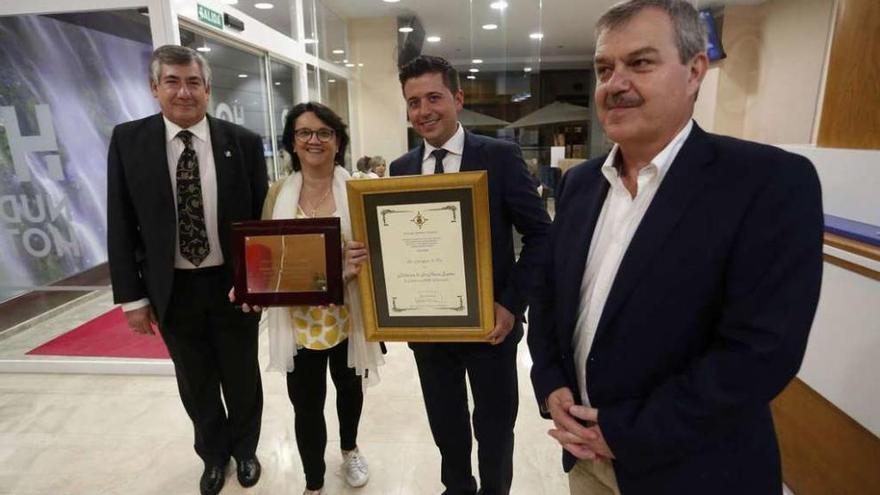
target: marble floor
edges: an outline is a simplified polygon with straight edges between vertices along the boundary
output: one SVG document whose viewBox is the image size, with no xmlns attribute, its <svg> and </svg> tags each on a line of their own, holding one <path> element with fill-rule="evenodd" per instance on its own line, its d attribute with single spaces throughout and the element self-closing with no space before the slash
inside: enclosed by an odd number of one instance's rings
<svg viewBox="0 0 880 495">
<path fill-rule="evenodd" d="M 0 372 L 0 495 L 195 494 L 202 466 L 192 449 L 192 428 L 180 403 L 173 376 L 68 373 L 62 374 Z M 404 344 L 390 344 L 380 384 L 367 391 L 358 442 L 370 465 L 371 481 L 360 489 L 347 488 L 339 472 L 339 448 L 333 388 L 329 386 L 327 414 L 329 438 L 327 453 L 328 470 L 325 487 L 328 494 L 399 495 L 440 494 L 442 487 L 439 481 L 439 457 L 427 426 L 413 356 Z M 241 489 L 231 470 L 222 494 L 300 494 L 305 484 L 293 435 L 293 413 L 286 394 L 284 377 L 276 373 L 263 373 L 265 400 L 262 435 L 258 451 L 265 472 L 257 487 Z M 567 481 L 560 469 L 560 451 L 546 434 L 550 424 L 539 417 L 528 378 L 528 353 L 523 341 L 519 351 L 520 410 L 516 428 L 514 495 L 567 494 Z M 50 337 L 109 308 L 106 294 L 83 300 L 22 330 L 0 338 L 0 359 L 24 360 L 22 353 Z M 261 337 L 261 362 L 267 362 L 267 339 L 264 331 Z M 124 368 L 126 363 L 115 360 L 115 366 Z"/>
</svg>

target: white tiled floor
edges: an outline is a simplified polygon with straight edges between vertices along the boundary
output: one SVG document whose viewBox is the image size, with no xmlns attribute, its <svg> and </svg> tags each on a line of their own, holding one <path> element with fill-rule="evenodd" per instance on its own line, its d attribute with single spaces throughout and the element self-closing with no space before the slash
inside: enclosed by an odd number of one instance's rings
<svg viewBox="0 0 880 495">
<path fill-rule="evenodd" d="M 202 466 L 192 449 L 192 429 L 181 405 L 173 376 L 70 375 L 0 373 L 0 495 L 195 494 Z M 403 344 L 390 344 L 381 383 L 367 392 L 358 442 L 371 467 L 371 481 L 361 489 L 348 489 L 338 473 L 339 453 L 333 387 L 329 385 L 327 415 L 330 440 L 327 451 L 328 471 L 325 488 L 328 494 L 413 495 L 440 493 L 439 458 L 427 425 L 412 354 Z M 265 401 L 262 433 L 258 453 L 265 471 L 258 485 L 247 490 L 240 487 L 231 471 L 222 494 L 300 494 L 305 483 L 293 435 L 293 412 L 288 400 L 283 375 L 263 373 Z M 527 350 L 523 341 L 520 350 L 520 411 L 516 429 L 514 495 L 567 494 L 567 481 L 560 468 L 560 451 L 546 434 L 549 424 L 538 416 L 527 371 Z M 93 314 L 97 305 L 110 305 L 100 299 L 0 341 L 0 356 L 10 358 L 75 322 Z M 265 331 L 261 339 L 261 362 L 266 363 L 267 344 Z"/>
</svg>

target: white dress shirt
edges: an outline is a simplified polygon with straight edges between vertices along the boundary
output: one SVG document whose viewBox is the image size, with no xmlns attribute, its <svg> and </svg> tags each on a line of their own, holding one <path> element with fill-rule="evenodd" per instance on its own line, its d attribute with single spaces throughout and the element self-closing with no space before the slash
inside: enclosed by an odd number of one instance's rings
<svg viewBox="0 0 880 495">
<path fill-rule="evenodd" d="M 440 148 L 449 151 L 443 160 L 443 165 L 444 173 L 455 173 L 460 171 L 462 157 L 465 138 L 465 132 L 462 125 L 459 122 L 455 134 Z M 436 148 L 424 140 L 425 147 L 422 165 L 422 175 L 429 175 L 434 174 L 435 160 L 431 154 Z"/>
<path fill-rule="evenodd" d="M 202 268 L 222 265 L 224 260 L 219 240 L 218 221 L 217 186 L 216 171 L 210 133 L 207 118 L 203 119 L 187 129 L 193 134 L 192 144 L 198 158 L 198 162 L 201 186 L 203 209 L 210 251 L 208 255 L 198 267 L 193 264 L 181 255 L 177 237 L 175 243 L 175 258 L 174 265 L 176 269 L 189 269 Z M 175 218 L 177 210 L 177 188 L 176 181 L 178 161 L 185 147 L 184 142 L 176 135 L 183 129 L 163 116 L 166 133 L 166 147 L 167 161 L 174 200 Z M 140 300 L 122 304 L 123 311 L 130 311 L 148 305 L 150 300 L 146 298 Z"/>
<path fill-rule="evenodd" d="M 619 147 L 615 144 L 603 165 L 601 170 L 610 186 L 593 234 L 580 290 L 580 301 L 577 321 L 572 339 L 579 391 L 583 404 L 590 405 L 586 383 L 586 370 L 587 360 L 602 313 L 622 260 L 633 237 L 664 177 L 692 129 L 693 125 L 692 119 L 650 163 L 639 171 L 635 198 L 627 190 L 616 166 Z"/>
</svg>

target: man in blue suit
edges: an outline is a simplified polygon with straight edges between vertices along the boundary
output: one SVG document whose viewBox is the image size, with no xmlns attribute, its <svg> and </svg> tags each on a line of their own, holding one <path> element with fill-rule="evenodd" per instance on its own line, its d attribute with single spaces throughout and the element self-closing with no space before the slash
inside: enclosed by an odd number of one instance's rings
<svg viewBox="0 0 880 495">
<path fill-rule="evenodd" d="M 572 494 L 779 494 L 781 490 L 780 460 L 769 403 L 798 372 L 821 287 L 823 222 L 819 182 L 810 161 L 777 148 L 706 133 L 691 118 L 699 86 L 706 71 L 705 32 L 693 7 L 683 0 L 631 0 L 612 7 L 599 19 L 595 59 L 597 112 L 606 133 L 615 144 L 609 155 L 570 168 L 559 186 L 556 215 L 547 250 L 546 264 L 530 312 L 529 344 L 534 363 L 531 376 L 542 414 L 554 420 L 551 434 L 561 445 Z"/>
<path fill-rule="evenodd" d="M 522 322 L 528 293 L 533 287 L 535 267 L 542 257 L 549 220 L 517 145 L 467 132 L 457 120 L 464 101 L 457 71 L 443 58 L 420 56 L 401 68 L 399 76 L 406 101 L 408 117 L 414 129 L 425 140 L 421 145 L 391 163 L 390 176 L 429 174 L 484 170 L 488 172 L 495 311 L 495 326 L 488 343 L 412 343 L 431 430 L 442 457 L 441 479 L 448 495 L 477 494 L 477 484 L 471 469 L 472 440 L 465 375 L 469 380 L 474 401 L 473 426 L 478 445 L 480 493 L 490 495 L 509 493 L 512 478 L 513 432 L 518 406 L 516 351 L 523 334 Z M 513 226 L 523 235 L 523 245 L 518 261 L 514 254 Z"/>
</svg>

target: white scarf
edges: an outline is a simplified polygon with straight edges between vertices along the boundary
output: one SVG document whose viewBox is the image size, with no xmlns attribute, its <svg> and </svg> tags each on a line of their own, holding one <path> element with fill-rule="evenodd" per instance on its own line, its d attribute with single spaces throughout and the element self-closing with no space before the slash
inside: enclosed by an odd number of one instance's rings
<svg viewBox="0 0 880 495">
<path fill-rule="evenodd" d="M 355 281 L 345 283 L 345 303 L 348 308 L 350 326 L 347 340 L 348 350 L 348 366 L 355 369 L 356 374 L 362 377 L 364 386 L 376 385 L 379 381 L 378 367 L 384 363 L 379 343 L 365 341 L 360 294 Z M 294 357 L 297 353 L 295 338 L 295 330 L 290 319 L 289 307 L 277 307 L 267 309 L 270 349 L 267 370 L 286 373 L 294 370 Z M 277 196 L 271 219 L 290 219 L 295 217 L 303 180 L 301 172 L 297 172 L 284 179 Z M 352 231 L 345 182 L 350 179 L 349 173 L 342 167 L 334 166 L 332 193 L 340 220 L 343 237 L 352 240 Z"/>
</svg>

